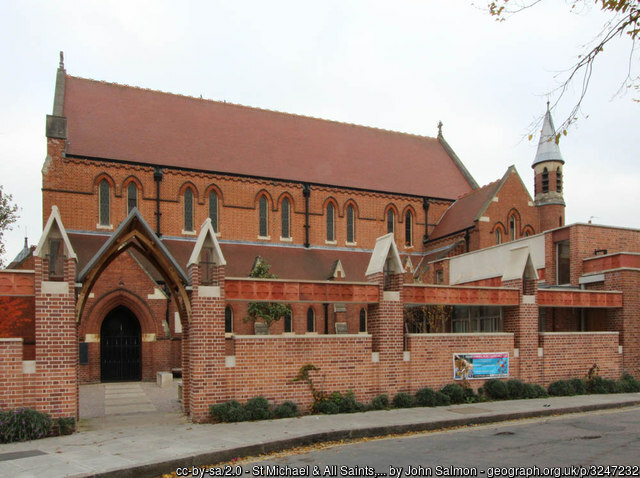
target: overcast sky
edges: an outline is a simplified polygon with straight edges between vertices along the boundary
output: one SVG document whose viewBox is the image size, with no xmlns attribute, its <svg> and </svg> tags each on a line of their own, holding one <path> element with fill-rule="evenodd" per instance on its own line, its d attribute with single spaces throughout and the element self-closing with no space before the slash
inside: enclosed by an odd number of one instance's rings
<svg viewBox="0 0 640 478">
<path fill-rule="evenodd" d="M 550 0 L 499 24 L 486 13 L 483 1 L 442 0 L 402 1 L 272 1 L 187 2 L 135 1 L 109 2 L 23 0 L 3 2 L 0 30 L 3 72 L 0 76 L 0 183 L 21 207 L 20 220 L 6 236 L 8 261 L 21 249 L 26 229 L 31 243 L 37 243 L 42 228 L 41 169 L 46 154 L 45 115 L 51 113 L 58 52 L 64 50 L 67 74 L 264 108 L 436 137 L 438 120 L 444 122 L 443 134 L 481 186 L 501 177 L 509 165 L 514 164 L 530 191 L 537 140 L 527 141 L 531 123 L 544 113 L 547 93 L 559 84 L 557 74 L 567 69 L 598 32 L 605 18 L 595 7 L 574 15 L 564 1 Z M 584 115 L 560 145 L 564 159 L 566 222 L 588 222 L 630 227 L 640 228 L 640 173 L 637 136 L 640 123 L 640 106 L 630 93 L 615 96 L 629 68 L 629 40 L 617 40 L 598 61 L 583 108 Z M 571 89 L 553 114 L 557 125 L 575 102 L 575 91 Z"/>
</svg>

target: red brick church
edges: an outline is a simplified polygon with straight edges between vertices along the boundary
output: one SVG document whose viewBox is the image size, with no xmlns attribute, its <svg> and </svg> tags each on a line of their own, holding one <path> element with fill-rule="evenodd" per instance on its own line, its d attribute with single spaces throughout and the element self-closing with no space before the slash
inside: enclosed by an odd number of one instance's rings
<svg viewBox="0 0 640 478">
<path fill-rule="evenodd" d="M 47 155 L 42 169 L 43 235 L 36 248 L 27 246 L 0 276 L 0 408 L 29 405 L 66 416 L 77 416 L 77 384 L 105 381 L 154 380 L 158 371 L 182 370 L 185 383 L 184 409 L 195 420 L 203 420 L 209 403 L 262 395 L 275 402 L 287 399 L 310 402 L 306 388 L 289 382 L 304 363 L 319 365 L 330 390 L 354 390 L 361 401 L 385 393 L 441 386 L 455 379 L 454 355 L 500 353 L 509 361 L 507 376 L 540 383 L 583 374 L 596 362 L 605 376 L 617 377 L 625 371 L 640 377 L 640 230 L 564 223 L 563 161 L 548 110 L 532 165 L 535 196 L 531 197 L 513 165 L 498 180 L 480 188 L 443 136 L 440 124 L 436 138 L 431 138 L 68 76 L 61 61 L 57 73 L 53 113 L 46 118 Z M 288 311 L 269 327 L 247 320 L 249 302 L 285 303 Z M 249 277 L 262 260 L 276 278 Z"/>
</svg>

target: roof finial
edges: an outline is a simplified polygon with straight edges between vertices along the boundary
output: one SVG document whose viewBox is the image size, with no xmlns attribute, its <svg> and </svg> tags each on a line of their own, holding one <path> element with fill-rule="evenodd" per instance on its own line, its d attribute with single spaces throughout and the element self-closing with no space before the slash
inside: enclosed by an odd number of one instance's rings
<svg viewBox="0 0 640 478">
<path fill-rule="evenodd" d="M 438 136 L 442 136 L 442 127 L 443 125 L 442 121 L 439 121 L 437 126 L 438 128 Z"/>
<path fill-rule="evenodd" d="M 63 51 L 60 51 L 59 54 L 60 61 L 59 62 L 59 67 L 60 69 L 64 69 L 64 55 Z"/>
<path fill-rule="evenodd" d="M 549 98 L 548 96 L 546 104 L 547 106 L 547 112 L 551 111 L 550 110 L 550 103 Z"/>
</svg>

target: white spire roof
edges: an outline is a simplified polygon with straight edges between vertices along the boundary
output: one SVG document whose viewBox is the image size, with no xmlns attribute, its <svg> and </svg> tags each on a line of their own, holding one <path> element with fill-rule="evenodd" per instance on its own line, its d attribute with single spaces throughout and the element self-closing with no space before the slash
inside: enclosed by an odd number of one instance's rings
<svg viewBox="0 0 640 478">
<path fill-rule="evenodd" d="M 549 108 L 549 104 L 547 102 L 547 111 L 544 118 L 536 156 L 532 165 L 532 167 L 539 163 L 547 161 L 559 161 L 565 163 L 560 152 L 559 146 L 556 142 L 556 133 L 555 129 Z"/>
</svg>

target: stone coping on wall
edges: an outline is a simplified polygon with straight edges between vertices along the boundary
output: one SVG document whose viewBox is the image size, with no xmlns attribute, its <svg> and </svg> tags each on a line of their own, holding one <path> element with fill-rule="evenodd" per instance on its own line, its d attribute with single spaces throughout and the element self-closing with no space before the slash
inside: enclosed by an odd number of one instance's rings
<svg viewBox="0 0 640 478">
<path fill-rule="evenodd" d="M 274 278 L 263 278 L 241 277 L 225 277 L 225 281 L 236 281 L 259 282 L 267 282 L 290 283 L 307 283 L 314 284 L 337 285 L 363 285 L 370 286 L 375 285 L 371 282 L 364 282 L 350 281 L 320 280 L 316 281 L 312 280 L 280 279 Z"/>
<path fill-rule="evenodd" d="M 472 285 L 468 286 L 462 285 L 429 284 L 428 284 L 403 284 L 403 287 L 427 288 L 444 289 L 456 289 L 471 290 L 475 289 L 482 290 L 503 290 L 507 291 L 520 290 L 519 288 L 513 287 L 500 287 L 484 286 Z"/>
<path fill-rule="evenodd" d="M 539 332 L 539 335 L 547 335 L 551 336 L 560 335 L 619 335 L 619 331 L 562 331 L 558 332 Z"/>
<path fill-rule="evenodd" d="M 410 333 L 406 336 L 413 337 L 453 337 L 460 336 L 465 337 L 472 336 L 476 336 L 480 337 L 485 336 L 509 336 L 513 337 L 515 335 L 513 333 L 503 332 L 498 332 L 460 333 L 456 333 L 453 332 L 449 333 Z"/>
<path fill-rule="evenodd" d="M 35 274 L 35 270 L 30 270 L 10 269 L 0 269 L 0 274 L 4 273 L 17 274 Z"/>
<path fill-rule="evenodd" d="M 254 339 L 258 340 L 265 339 L 281 339 L 285 340 L 296 339 L 323 339 L 328 338 L 332 339 L 355 338 L 361 338 L 368 339 L 372 337 L 371 334 L 366 333 L 348 334 L 316 334 L 318 333 L 310 334 L 300 334 L 288 333 L 285 335 L 278 334 L 268 335 L 233 335 L 233 339 L 249 340 Z"/>
<path fill-rule="evenodd" d="M 0 342 L 23 342 L 23 338 L 0 338 Z"/>
</svg>

